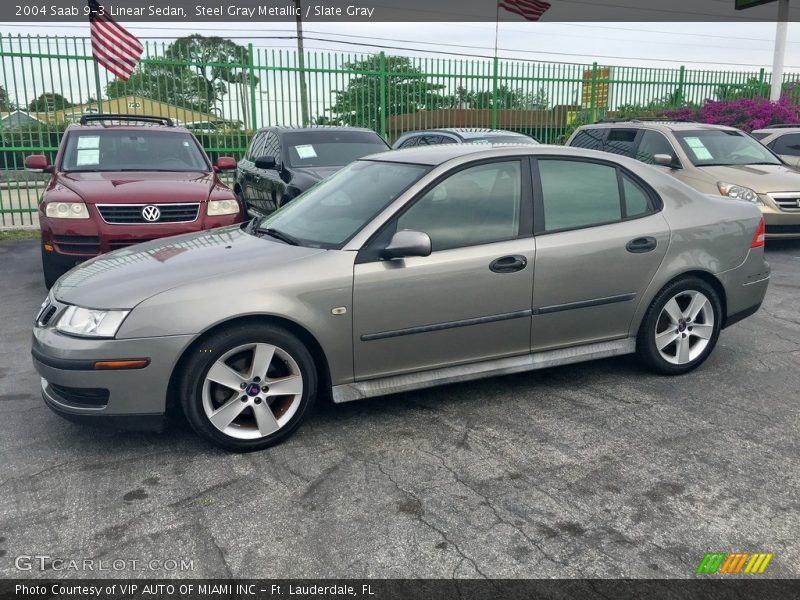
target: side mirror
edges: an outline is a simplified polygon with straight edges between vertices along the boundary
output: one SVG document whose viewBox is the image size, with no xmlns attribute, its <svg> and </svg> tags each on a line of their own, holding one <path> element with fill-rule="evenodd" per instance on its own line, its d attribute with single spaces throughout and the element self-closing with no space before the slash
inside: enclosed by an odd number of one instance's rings
<svg viewBox="0 0 800 600">
<path fill-rule="evenodd" d="M 45 155 L 38 154 L 26 157 L 25 162 L 25 169 L 34 172 L 51 172 L 51 168 L 48 159 Z"/>
<path fill-rule="evenodd" d="M 218 171 L 224 171 L 235 170 L 237 167 L 237 162 L 233 157 L 222 156 L 218 157 L 215 163 L 215 169 Z"/>
<path fill-rule="evenodd" d="M 254 162 L 256 168 L 268 170 L 271 169 L 275 169 L 277 165 L 276 158 L 273 156 L 263 156 L 256 158 L 255 163 Z"/>
<path fill-rule="evenodd" d="M 432 251 L 431 241 L 429 236 L 425 233 L 411 230 L 403 230 L 395 233 L 388 245 L 382 252 L 382 256 L 387 259 L 396 259 L 415 256 L 424 257 L 429 256 Z"/>
<path fill-rule="evenodd" d="M 668 154 L 655 154 L 653 158 L 656 165 L 663 166 L 673 169 L 678 169 L 683 168 L 677 158 L 672 155 Z"/>
</svg>

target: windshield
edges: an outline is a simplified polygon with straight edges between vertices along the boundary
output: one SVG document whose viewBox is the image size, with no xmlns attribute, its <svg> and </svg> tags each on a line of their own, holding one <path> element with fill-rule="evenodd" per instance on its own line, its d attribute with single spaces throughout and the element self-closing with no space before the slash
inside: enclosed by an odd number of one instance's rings
<svg viewBox="0 0 800 600">
<path fill-rule="evenodd" d="M 466 143 L 477 143 L 490 144 L 501 143 L 524 144 L 538 144 L 538 142 L 532 138 L 524 135 L 496 135 L 492 136 L 470 138 L 466 139 Z"/>
<path fill-rule="evenodd" d="M 331 131 L 321 130 L 317 132 L 301 132 L 285 134 L 284 139 L 288 162 L 291 167 L 340 167 L 371 154 L 387 151 L 389 147 L 375 132 L 355 131 Z"/>
<path fill-rule="evenodd" d="M 71 132 L 68 136 L 62 162 L 62 170 L 66 172 L 85 171 L 167 171 L 188 172 L 209 171 L 209 166 L 202 151 L 191 135 L 185 132 L 170 132 L 160 131 L 99 129 Z"/>
<path fill-rule="evenodd" d="M 296 240 L 304 246 L 332 249 L 339 248 L 394 200 L 428 171 L 429 167 L 417 165 L 388 162 L 359 161 L 351 164 L 331 177 L 321 182 L 257 224 L 259 230 L 271 229 Z"/>
<path fill-rule="evenodd" d="M 741 132 L 732 130 L 699 130 L 678 132 L 674 133 L 684 151 L 695 166 L 723 166 L 761 164 L 781 164 L 779 160 L 767 149 L 751 137 Z"/>
</svg>

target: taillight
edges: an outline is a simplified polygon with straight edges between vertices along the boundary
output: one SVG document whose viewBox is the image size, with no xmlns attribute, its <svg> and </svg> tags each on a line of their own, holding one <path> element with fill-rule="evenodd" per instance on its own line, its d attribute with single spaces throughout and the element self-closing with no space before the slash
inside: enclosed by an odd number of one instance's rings
<svg viewBox="0 0 800 600">
<path fill-rule="evenodd" d="M 762 216 L 756 231 L 752 239 L 751 248 L 757 248 L 765 246 L 765 222 Z"/>
</svg>

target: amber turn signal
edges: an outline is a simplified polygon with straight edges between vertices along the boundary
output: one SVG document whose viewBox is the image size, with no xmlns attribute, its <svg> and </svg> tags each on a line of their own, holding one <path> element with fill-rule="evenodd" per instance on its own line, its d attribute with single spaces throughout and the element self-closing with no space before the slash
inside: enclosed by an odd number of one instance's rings
<svg viewBox="0 0 800 600">
<path fill-rule="evenodd" d="M 126 360 L 110 360 L 96 361 L 94 364 L 94 369 L 99 370 L 110 370 L 133 369 L 142 369 L 149 365 L 151 359 L 128 359 Z"/>
</svg>

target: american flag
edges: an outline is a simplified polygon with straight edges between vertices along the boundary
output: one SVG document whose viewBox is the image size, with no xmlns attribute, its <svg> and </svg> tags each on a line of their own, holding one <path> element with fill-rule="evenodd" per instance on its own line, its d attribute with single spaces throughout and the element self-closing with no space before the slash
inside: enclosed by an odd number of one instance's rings
<svg viewBox="0 0 800 600">
<path fill-rule="evenodd" d="M 538 21 L 541 16 L 551 7 L 550 3 L 539 0 L 498 0 L 498 7 L 510 12 L 517 14 L 530 21 Z"/>
<path fill-rule="evenodd" d="M 92 53 L 94 60 L 121 80 L 128 80 L 144 50 L 139 40 L 107 15 L 97 0 L 87 0 L 90 11 L 90 25 Z"/>
</svg>

